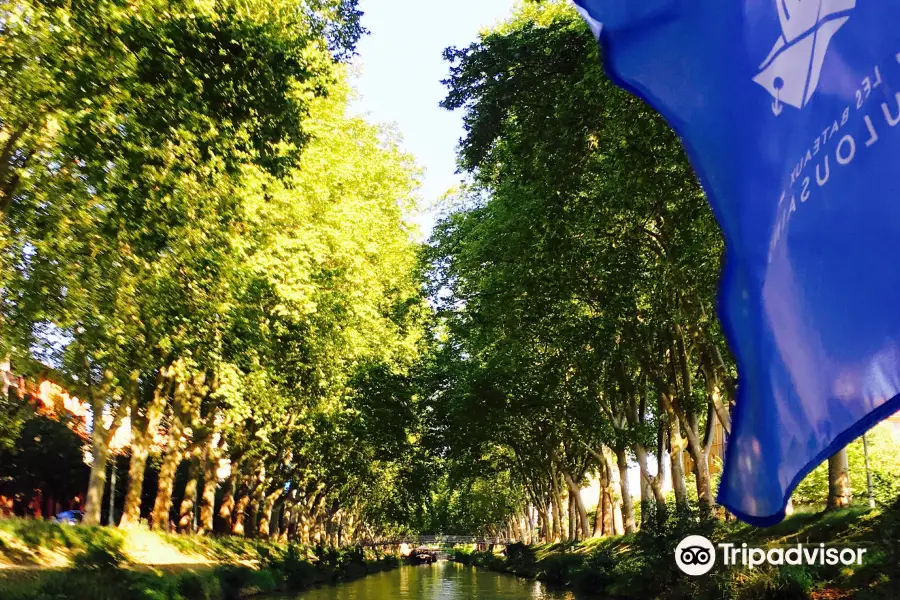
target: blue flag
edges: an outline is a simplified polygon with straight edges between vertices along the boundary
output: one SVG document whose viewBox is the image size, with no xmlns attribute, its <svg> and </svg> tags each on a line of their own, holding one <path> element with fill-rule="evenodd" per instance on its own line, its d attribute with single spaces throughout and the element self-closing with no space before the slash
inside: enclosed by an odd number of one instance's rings
<svg viewBox="0 0 900 600">
<path fill-rule="evenodd" d="M 607 69 L 616 82 L 654 105 L 681 136 L 726 238 L 727 256 L 720 293 L 720 316 L 739 367 L 739 390 L 718 501 L 743 520 L 762 527 L 782 520 L 790 492 L 814 467 L 900 407 L 900 99 L 900 3 L 893 0 L 575 0 L 603 45 Z"/>
</svg>

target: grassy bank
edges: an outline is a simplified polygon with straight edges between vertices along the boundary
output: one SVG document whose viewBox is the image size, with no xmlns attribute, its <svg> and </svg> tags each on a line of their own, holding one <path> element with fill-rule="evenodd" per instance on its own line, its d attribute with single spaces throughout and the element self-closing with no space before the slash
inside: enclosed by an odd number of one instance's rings
<svg viewBox="0 0 900 600">
<path fill-rule="evenodd" d="M 758 530 L 735 522 L 713 522 L 701 524 L 689 515 L 669 518 L 665 523 L 630 536 L 590 541 L 573 545 L 509 546 L 504 555 L 455 549 L 455 558 L 462 562 L 599 595 L 606 598 L 678 600 L 682 599 L 787 600 L 799 599 L 832 600 L 846 598 L 869 600 L 895 600 L 900 593 L 900 506 L 882 510 L 851 509 L 824 514 L 800 513 L 771 528 Z M 721 565 L 721 556 L 710 574 L 695 578 L 684 575 L 677 569 L 673 550 L 683 538 L 691 534 L 705 535 L 715 543 L 726 542 L 771 548 L 801 543 L 867 549 L 862 566 L 768 566 L 753 569 Z"/>
<path fill-rule="evenodd" d="M 10 519 L 0 521 L 0 568 L 33 567 L 46 567 L 63 568 L 71 566 L 75 558 L 93 545 L 108 546 L 117 544 L 128 561 L 135 564 L 158 566 L 207 564 L 239 561 L 250 562 L 259 561 L 280 548 L 278 544 L 265 540 L 257 540 L 234 536 L 214 537 L 169 534 L 139 529 L 125 531 L 111 528 L 61 525 L 41 520 Z"/>
<path fill-rule="evenodd" d="M 234 600 L 264 593 L 301 591 L 314 586 L 352 580 L 372 573 L 397 567 L 400 561 L 397 556 L 356 548 L 343 549 L 311 548 L 294 545 L 286 547 L 272 543 L 236 538 L 204 538 L 192 536 L 174 536 L 143 531 L 129 532 L 100 528 L 62 526 L 34 521 L 0 521 L 0 554 L 4 559 L 6 568 L 0 570 L 0 599 L 12 600 Z M 40 562 L 49 558 L 51 563 Z"/>
</svg>

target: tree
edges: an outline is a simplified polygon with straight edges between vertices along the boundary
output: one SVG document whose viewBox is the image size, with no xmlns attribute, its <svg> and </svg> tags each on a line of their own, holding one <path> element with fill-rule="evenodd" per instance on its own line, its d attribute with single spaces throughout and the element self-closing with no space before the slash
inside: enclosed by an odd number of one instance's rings
<svg viewBox="0 0 900 600">
<path fill-rule="evenodd" d="M 155 525 L 168 524 L 174 473 L 185 458 L 195 465 L 188 487 L 197 487 L 204 530 L 211 528 L 218 458 L 231 455 L 236 473 L 248 476 L 235 487 L 269 527 L 284 491 L 327 489 L 327 496 L 353 504 L 356 497 L 342 497 L 337 482 L 360 462 L 330 472 L 325 464 L 335 456 L 302 443 L 310 425 L 323 418 L 340 433 L 352 378 L 363 365 L 375 362 L 402 373 L 416 358 L 424 309 L 417 287 L 414 244 L 403 218 L 412 201 L 416 179 L 413 165 L 390 133 L 345 114 L 349 93 L 340 63 L 352 55 L 362 29 L 354 0 L 317 0 L 302 4 L 241 1 L 159 3 L 147 0 L 127 7 L 108 2 L 89 7 L 27 3 L 2 9 L 0 67 L 13 86 L 0 93 L 0 185 L 6 234 L 2 248 L 8 278 L 3 281 L 5 335 L 15 351 L 33 350 L 78 381 L 91 408 L 91 469 L 85 521 L 98 523 L 110 442 L 126 416 L 130 416 L 133 444 L 123 526 L 133 526 L 140 517 L 144 469 L 157 434 L 168 436 L 154 508 Z M 309 507 L 318 511 L 325 498 L 310 490 Z M 182 508 L 188 510 L 195 494 L 187 493 Z"/>
<path fill-rule="evenodd" d="M 451 67 L 445 108 L 463 110 L 466 132 L 460 146 L 460 165 L 473 179 L 455 200 L 455 210 L 438 225 L 431 243 L 431 292 L 447 325 L 448 343 L 465 369 L 490 385 L 471 389 L 472 379 L 461 377 L 453 384 L 473 394 L 467 410 L 490 416 L 495 431 L 485 433 L 486 442 L 515 447 L 517 454 L 533 454 L 550 482 L 551 515 L 565 513 L 557 500 L 560 486 L 568 486 L 579 529 L 586 531 L 584 509 L 578 503 L 581 475 L 611 471 L 601 447 L 611 448 L 621 475 L 633 455 L 642 471 L 642 501 L 665 507 L 665 498 L 647 463 L 654 454 L 660 466 L 667 449 L 678 466 L 683 449 L 692 455 L 701 506 L 710 515 L 713 501 L 707 461 L 716 419 L 728 420 L 723 395 L 733 391 L 732 369 L 721 357 L 724 344 L 712 318 L 718 264 L 722 249 L 717 227 L 675 135 L 655 112 L 613 85 L 601 70 L 595 40 L 576 13 L 562 2 L 525 3 L 511 19 L 466 48 L 446 50 Z M 626 527 L 631 527 L 627 478 L 619 476 Z M 447 404 L 461 401 L 466 395 L 441 393 Z M 688 495 L 676 486 L 680 506 Z"/>
<path fill-rule="evenodd" d="M 828 509 L 844 508 L 849 506 L 852 500 L 850 482 L 849 463 L 847 449 L 844 448 L 828 459 L 829 484 L 829 488 L 827 505 Z"/>
<path fill-rule="evenodd" d="M 38 489 L 45 500 L 51 498 L 60 501 L 69 501 L 83 493 L 83 485 L 88 469 L 83 460 L 84 441 L 64 422 L 36 414 L 24 421 L 14 447 L 0 450 L 0 489 L 5 496 L 13 497 L 20 496 L 27 506 Z"/>
</svg>

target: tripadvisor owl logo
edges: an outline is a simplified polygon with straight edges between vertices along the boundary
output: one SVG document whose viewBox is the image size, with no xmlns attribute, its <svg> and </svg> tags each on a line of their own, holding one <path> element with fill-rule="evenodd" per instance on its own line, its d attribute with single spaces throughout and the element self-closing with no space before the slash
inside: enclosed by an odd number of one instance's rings
<svg viewBox="0 0 900 600">
<path fill-rule="evenodd" d="M 787 565 L 805 565 L 834 566 L 841 564 L 846 566 L 863 564 L 863 557 L 867 550 L 863 548 L 850 548 L 828 547 L 823 543 L 812 545 L 797 544 L 793 546 L 767 548 L 750 547 L 745 543 L 720 543 L 715 546 L 709 539 L 698 535 L 691 535 L 682 540 L 675 549 L 675 559 L 679 569 L 687 575 L 698 576 L 708 573 L 716 563 L 717 548 L 721 553 L 722 564 L 726 566 L 739 566 L 753 569 L 765 564 L 776 566 Z"/>
<path fill-rule="evenodd" d="M 687 537 L 679 543 L 675 551 L 675 557 L 678 567 L 686 574 L 694 576 L 699 576 L 707 573 L 711 570 L 715 563 L 715 549 L 711 541 L 702 536 L 694 535 Z"/>
</svg>

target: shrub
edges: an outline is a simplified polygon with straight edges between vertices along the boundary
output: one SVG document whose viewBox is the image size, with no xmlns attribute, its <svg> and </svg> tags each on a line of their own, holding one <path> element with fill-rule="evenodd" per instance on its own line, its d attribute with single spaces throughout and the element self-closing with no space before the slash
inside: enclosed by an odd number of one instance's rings
<svg viewBox="0 0 900 600">
<path fill-rule="evenodd" d="M 535 549 L 519 542 L 506 547 L 506 570 L 519 576 L 526 577 L 535 577 L 537 573 L 537 562 Z"/>
<path fill-rule="evenodd" d="M 216 569 L 215 574 L 219 581 L 221 586 L 221 595 L 224 600 L 239 600 L 240 596 L 241 590 L 249 586 L 252 580 L 253 574 L 253 570 L 247 567 L 236 565 L 223 565 Z"/>
<path fill-rule="evenodd" d="M 316 564 L 322 576 L 326 580 L 330 580 L 334 577 L 340 558 L 340 553 L 336 548 L 318 545 L 313 549 L 317 560 Z"/>
<path fill-rule="evenodd" d="M 365 565 L 365 559 L 363 550 L 361 546 L 355 546 L 348 549 L 343 550 L 339 552 L 338 565 L 341 569 L 352 564 Z"/>
<path fill-rule="evenodd" d="M 584 561 L 583 557 L 575 554 L 565 553 L 559 554 L 551 554 L 539 562 L 538 567 L 538 579 L 552 585 L 564 586 L 570 584 L 575 572 L 584 568 L 583 565 Z"/>
<path fill-rule="evenodd" d="M 616 563 L 610 548 L 606 547 L 598 550 L 591 554 L 585 562 L 572 573 L 572 586 L 580 590 L 595 593 L 603 593 L 615 580 L 614 572 Z"/>
<path fill-rule="evenodd" d="M 374 572 L 389 570 L 399 567 L 400 563 L 399 557 L 392 554 L 388 554 L 378 559 L 377 562 L 372 563 Z"/>
<path fill-rule="evenodd" d="M 248 587 L 261 593 L 273 592 L 279 588 L 279 578 L 272 570 L 264 568 L 254 571 L 252 571 Z"/>
<path fill-rule="evenodd" d="M 317 569 L 301 555 L 298 547 L 292 544 L 288 547 L 281 564 L 281 571 L 285 580 L 286 587 L 290 591 L 301 591 L 315 584 L 317 580 Z"/>
<path fill-rule="evenodd" d="M 220 582 L 213 574 L 209 573 L 200 574 L 193 572 L 188 572 L 181 575 L 178 580 L 177 586 L 179 595 L 185 600 L 216 600 L 220 597 L 222 592 Z"/>
<path fill-rule="evenodd" d="M 774 567 L 759 568 L 752 571 L 741 571 L 729 573 L 714 579 L 709 597 L 726 600 L 806 600 L 814 586 L 814 579 L 811 573 L 803 567 L 786 566 L 778 568 Z"/>
<path fill-rule="evenodd" d="M 98 536 L 88 544 L 87 548 L 73 558 L 73 568 L 77 571 L 102 571 L 106 572 L 118 570 L 127 562 L 127 558 L 122 550 L 123 542 L 121 538 L 108 535 Z"/>
<path fill-rule="evenodd" d="M 506 570 L 506 562 L 503 557 L 495 555 L 493 552 L 487 551 L 482 552 L 474 552 L 472 555 L 472 564 L 489 570 L 503 572 Z"/>
<path fill-rule="evenodd" d="M 468 564 L 472 564 L 474 552 L 474 549 L 463 547 L 454 547 L 449 552 L 450 557 L 453 561 L 468 565 Z"/>
<path fill-rule="evenodd" d="M 124 589 L 121 596 L 116 595 L 117 600 L 172 600 L 194 600 L 194 598 L 181 595 L 180 590 L 181 577 L 163 576 L 148 574 L 143 574 L 126 571 L 122 571 L 118 573 L 110 573 L 110 576 L 116 579 Z M 208 600 L 218 600 L 218 596 L 211 596 Z M 199 596 L 196 600 L 206 600 Z M 81 596 L 72 596 L 80 600 Z"/>
</svg>

